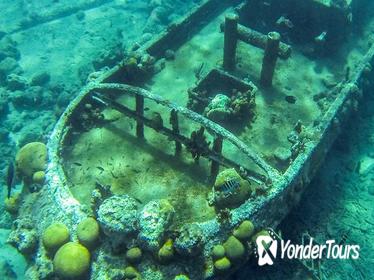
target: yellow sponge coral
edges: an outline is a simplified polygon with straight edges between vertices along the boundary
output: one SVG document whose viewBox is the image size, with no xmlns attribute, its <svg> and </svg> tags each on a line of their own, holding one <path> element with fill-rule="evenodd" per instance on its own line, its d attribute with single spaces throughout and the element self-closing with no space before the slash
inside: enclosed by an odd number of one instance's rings
<svg viewBox="0 0 374 280">
<path fill-rule="evenodd" d="M 225 248 L 221 245 L 216 245 L 213 247 L 212 254 L 213 258 L 216 259 L 220 259 L 224 257 L 225 255 Z"/>
<path fill-rule="evenodd" d="M 135 264 L 140 262 L 142 257 L 142 252 L 140 248 L 138 247 L 134 247 L 130 249 L 126 252 L 126 258 L 129 263 Z"/>
<path fill-rule="evenodd" d="M 229 259 L 226 257 L 222 257 L 224 258 L 219 259 L 214 262 L 214 267 L 217 272 L 224 272 L 230 269 L 231 267 L 231 263 Z"/>
<path fill-rule="evenodd" d="M 245 248 L 241 242 L 235 237 L 231 235 L 223 245 L 224 246 L 226 255 L 230 260 L 235 261 L 240 259 L 244 256 L 245 252 Z"/>
<path fill-rule="evenodd" d="M 20 201 L 20 196 L 19 194 L 15 194 L 15 195 L 8 198 L 6 196 L 5 201 L 5 207 L 6 211 L 12 214 L 16 214 L 18 212 Z"/>
<path fill-rule="evenodd" d="M 129 266 L 124 269 L 124 273 L 125 279 L 133 279 L 137 280 L 140 279 L 140 275 L 138 271 L 132 266 Z"/>
<path fill-rule="evenodd" d="M 68 242 L 70 238 L 70 234 L 68 229 L 65 224 L 59 223 L 54 223 L 47 227 L 42 236 L 42 241 L 44 246 L 48 252 L 53 253 L 57 251 L 61 246 Z"/>
<path fill-rule="evenodd" d="M 69 242 L 64 245 L 57 251 L 53 261 L 54 272 L 55 271 L 57 275 L 63 278 L 78 278 L 82 276 L 88 272 L 90 265 L 90 254 L 87 248 L 82 245 L 78 243 L 73 242 Z"/>
<path fill-rule="evenodd" d="M 40 184 L 41 186 L 44 182 L 45 180 L 45 172 L 43 171 L 38 171 L 33 174 L 32 179 L 33 183 Z"/>
<path fill-rule="evenodd" d="M 253 236 L 254 232 L 254 226 L 251 221 L 247 220 L 245 220 L 233 231 L 233 235 L 240 240 L 244 241 L 248 240 Z"/>
<path fill-rule="evenodd" d="M 23 177 L 29 180 L 31 180 L 34 173 L 38 171 L 42 171 L 45 170 L 47 157 L 47 149 L 45 144 L 40 142 L 33 142 L 27 144 L 21 148 L 18 152 L 16 156 L 16 164 L 17 172 Z"/>
<path fill-rule="evenodd" d="M 94 247 L 96 244 L 98 240 L 100 231 L 99 226 L 97 222 L 94 218 L 90 217 L 83 220 L 78 224 L 77 229 L 77 235 L 79 242 L 88 247 Z"/>
<path fill-rule="evenodd" d="M 159 259 L 162 263 L 166 263 L 173 259 L 174 255 L 173 241 L 172 239 L 168 239 L 165 243 L 160 249 L 158 253 L 158 257 Z"/>
</svg>

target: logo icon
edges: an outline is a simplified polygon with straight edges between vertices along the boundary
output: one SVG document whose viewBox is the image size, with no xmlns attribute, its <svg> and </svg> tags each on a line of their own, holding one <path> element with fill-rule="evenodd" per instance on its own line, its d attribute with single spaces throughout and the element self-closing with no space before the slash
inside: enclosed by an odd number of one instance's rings
<svg viewBox="0 0 374 280">
<path fill-rule="evenodd" d="M 277 254 L 278 242 L 270 236 L 261 235 L 257 237 L 256 242 L 258 254 L 258 265 L 261 266 L 268 264 L 269 265 L 273 265 L 275 259 Z"/>
</svg>

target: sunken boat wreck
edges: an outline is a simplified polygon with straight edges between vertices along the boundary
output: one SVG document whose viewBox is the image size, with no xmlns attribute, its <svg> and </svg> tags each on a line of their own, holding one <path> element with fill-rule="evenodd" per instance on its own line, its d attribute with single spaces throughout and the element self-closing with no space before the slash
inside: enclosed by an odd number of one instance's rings
<svg viewBox="0 0 374 280">
<path fill-rule="evenodd" d="M 226 279 L 246 262 L 254 257 L 254 237 L 268 232 L 263 230 L 276 227 L 298 201 L 352 112 L 356 109 L 370 81 L 374 49 L 365 38 L 353 44 L 346 44 L 346 39 L 355 24 L 355 13 L 364 8 L 363 1 L 291 1 L 237 1 L 207 0 L 180 21 L 171 25 L 159 36 L 145 45 L 135 45 L 115 67 L 92 74 L 86 86 L 68 106 L 55 127 L 47 145 L 46 185 L 36 195 L 25 199 L 20 209 L 17 225 L 11 236 L 16 246 L 30 256 L 29 279 Z M 68 229 L 70 241 L 57 250 L 46 237 L 47 233 L 57 238 L 61 233 L 62 224 Z M 324 279 L 324 267 L 305 265 L 305 269 L 316 279 Z M 45 239 L 28 247 L 27 236 L 32 233 Z M 51 221 L 60 225 L 51 229 Z M 340 51 L 342 56 L 333 56 Z"/>
</svg>

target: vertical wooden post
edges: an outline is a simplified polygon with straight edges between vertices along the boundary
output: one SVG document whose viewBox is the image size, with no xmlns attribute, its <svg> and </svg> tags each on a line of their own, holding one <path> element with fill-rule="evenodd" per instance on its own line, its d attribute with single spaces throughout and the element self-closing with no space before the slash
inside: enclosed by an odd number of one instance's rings
<svg viewBox="0 0 374 280">
<path fill-rule="evenodd" d="M 221 137 L 218 137 L 214 139 L 212 150 L 218 155 L 220 156 L 222 154 L 222 150 L 223 140 Z M 214 182 L 218 174 L 219 170 L 219 163 L 215 161 L 212 161 L 211 166 L 211 172 L 210 179 L 212 183 Z"/>
<path fill-rule="evenodd" d="M 177 113 L 173 108 L 170 113 L 170 124 L 172 125 L 172 129 L 175 134 L 179 134 L 180 133 L 179 126 L 178 117 Z M 182 147 L 180 142 L 176 141 L 175 142 L 175 155 L 179 155 L 181 152 Z"/>
<path fill-rule="evenodd" d="M 271 87 L 272 85 L 272 81 L 278 55 L 280 40 L 280 34 L 277 32 L 269 32 L 267 38 L 267 42 L 263 59 L 261 74 L 260 82 L 263 87 Z"/>
<path fill-rule="evenodd" d="M 136 95 L 136 112 L 138 115 L 143 116 L 144 114 L 144 97 L 140 95 Z M 137 119 L 136 128 L 136 133 L 137 137 L 142 138 L 144 138 L 144 125 L 142 121 L 138 120 Z"/>
<path fill-rule="evenodd" d="M 237 40 L 238 16 L 236 14 L 229 14 L 225 16 L 224 38 L 224 49 L 223 66 L 224 70 L 229 71 L 231 71 L 235 69 L 236 54 Z"/>
</svg>

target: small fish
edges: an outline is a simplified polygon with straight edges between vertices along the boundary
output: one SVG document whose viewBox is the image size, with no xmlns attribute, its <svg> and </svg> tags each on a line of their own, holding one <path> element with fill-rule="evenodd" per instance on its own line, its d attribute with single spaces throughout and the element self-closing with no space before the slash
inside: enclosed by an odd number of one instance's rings
<svg viewBox="0 0 374 280">
<path fill-rule="evenodd" d="M 291 104 L 295 104 L 297 100 L 295 96 L 289 95 L 288 94 L 285 98 L 286 101 Z"/>
<path fill-rule="evenodd" d="M 113 172 L 114 171 L 110 171 L 111 174 L 113 178 L 118 179 L 118 175 L 117 177 Z"/>
<path fill-rule="evenodd" d="M 328 31 L 323 31 L 322 33 L 314 38 L 314 41 L 317 43 L 322 43 L 326 42 L 327 32 Z"/>
<path fill-rule="evenodd" d="M 15 182 L 15 178 L 16 174 L 15 173 L 15 168 L 14 163 L 15 162 L 11 161 L 8 166 L 7 169 L 7 198 L 9 199 L 11 195 L 11 190 L 13 187 Z"/>
<path fill-rule="evenodd" d="M 147 107 L 146 108 L 145 106 L 144 111 L 149 111 L 151 109 Z"/>
<path fill-rule="evenodd" d="M 227 181 L 220 187 L 222 193 L 223 193 L 225 197 L 227 197 L 237 190 L 240 186 L 240 182 L 236 179 L 231 179 Z"/>
<path fill-rule="evenodd" d="M 131 169 L 134 173 L 138 173 L 137 174 L 141 172 L 141 170 L 137 169 Z"/>
<path fill-rule="evenodd" d="M 78 162 L 74 162 L 73 164 L 77 166 L 82 166 L 82 164 Z"/>
<path fill-rule="evenodd" d="M 95 167 L 101 171 L 101 172 L 105 171 L 103 167 L 99 166 L 97 166 Z"/>
<path fill-rule="evenodd" d="M 133 197 L 139 204 L 143 204 L 143 202 L 138 198 L 134 196 Z"/>
</svg>

